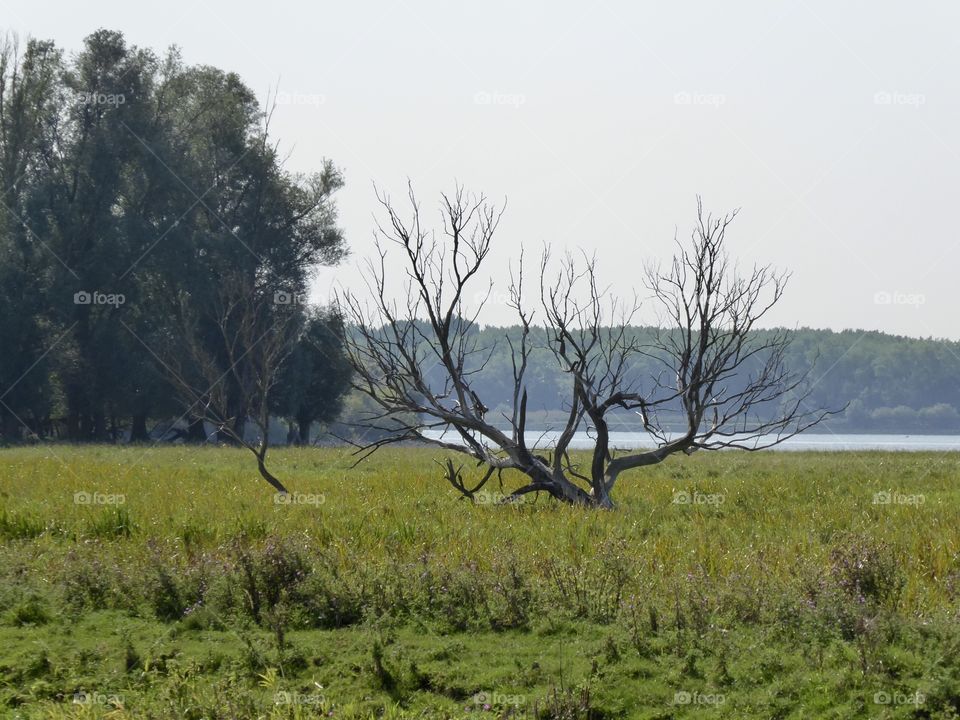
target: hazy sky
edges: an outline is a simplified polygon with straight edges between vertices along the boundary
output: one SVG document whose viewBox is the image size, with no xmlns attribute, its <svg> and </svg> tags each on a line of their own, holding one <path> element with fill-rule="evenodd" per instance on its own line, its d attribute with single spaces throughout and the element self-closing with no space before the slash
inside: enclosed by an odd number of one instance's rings
<svg viewBox="0 0 960 720">
<path fill-rule="evenodd" d="M 687 235 L 699 193 L 714 212 L 743 208 L 730 233 L 732 250 L 745 262 L 769 262 L 794 272 L 792 283 L 773 320 L 780 325 L 872 329 L 917 336 L 960 337 L 957 272 L 960 244 L 951 202 L 960 186 L 960 3 L 798 2 L 774 3 L 500 2 L 464 3 L 410 0 L 394 2 L 258 3 L 168 0 L 160 4 L 105 0 L 53 4 L 27 0 L 2 0 L 2 24 L 22 35 L 50 38 L 72 50 L 98 26 L 121 30 L 133 44 L 157 48 L 179 44 L 185 60 L 237 71 L 263 98 L 272 87 L 281 99 L 273 127 L 296 170 L 311 170 L 327 156 L 343 169 L 348 183 L 337 199 L 353 255 L 344 267 L 319 273 L 313 297 L 323 300 L 335 280 L 355 288 L 358 264 L 371 250 L 373 181 L 398 197 L 409 175 L 433 218 L 438 190 L 451 187 L 455 179 L 494 198 L 510 198 L 489 269 L 499 279 L 521 245 L 596 250 L 603 279 L 627 293 L 638 284 L 645 259 L 670 257 L 675 228 Z M 504 308 L 492 306 L 486 321 L 508 322 Z"/>
</svg>

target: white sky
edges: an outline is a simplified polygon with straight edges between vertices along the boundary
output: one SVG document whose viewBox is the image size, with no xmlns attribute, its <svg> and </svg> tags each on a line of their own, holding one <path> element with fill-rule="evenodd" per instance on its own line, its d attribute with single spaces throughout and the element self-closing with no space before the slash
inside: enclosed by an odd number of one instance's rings
<svg viewBox="0 0 960 720">
<path fill-rule="evenodd" d="M 357 263 L 370 253 L 375 181 L 399 200 L 409 175 L 425 208 L 434 211 L 438 191 L 459 181 L 494 198 L 510 198 L 489 271 L 499 280 L 521 244 L 597 251 L 603 279 L 629 295 L 645 259 L 670 257 L 675 226 L 684 236 L 692 224 L 696 193 L 716 213 L 740 206 L 743 212 L 731 229 L 731 248 L 744 262 L 769 262 L 794 272 L 793 281 L 773 320 L 777 325 L 875 329 L 907 335 L 960 338 L 957 274 L 960 244 L 950 199 L 960 187 L 960 3 L 825 2 L 489 2 L 464 4 L 438 1 L 257 3 L 171 0 L 147 5 L 118 0 L 48 3 L 32 0 L 0 0 L 4 28 L 78 49 L 84 36 L 100 27 L 122 30 L 133 44 L 159 49 L 180 44 L 185 60 L 235 71 L 264 98 L 271 87 L 283 93 L 273 126 L 290 156 L 289 168 L 308 171 L 328 156 L 345 171 L 347 185 L 337 199 L 353 255 L 342 268 L 320 271 L 313 298 L 325 299 L 334 281 L 358 288 Z M 504 307 L 491 306 L 486 322 L 510 322 Z"/>
</svg>

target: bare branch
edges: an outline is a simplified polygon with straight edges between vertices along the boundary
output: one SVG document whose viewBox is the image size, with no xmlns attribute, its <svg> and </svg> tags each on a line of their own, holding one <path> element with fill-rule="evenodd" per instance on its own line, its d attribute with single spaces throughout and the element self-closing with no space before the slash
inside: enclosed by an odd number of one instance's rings
<svg viewBox="0 0 960 720">
<path fill-rule="evenodd" d="M 519 320 L 519 337 L 506 337 L 512 376 L 511 408 L 498 414 L 507 427 L 495 426 L 473 384 L 497 349 L 480 345 L 477 320 L 493 286 L 475 295 L 475 307 L 467 311 L 467 286 L 478 277 L 504 210 L 459 188 L 441 198 L 441 232 L 426 230 L 412 187 L 408 187 L 409 219 L 403 219 L 385 194 L 376 193 L 387 218 L 377 230 L 378 259 L 367 266 L 368 303 L 347 292 L 339 298 L 342 314 L 353 322 L 347 350 L 355 371 L 355 388 L 370 397 L 379 409 L 368 425 L 382 433 L 379 439 L 357 447 L 361 459 L 385 445 L 403 441 L 424 442 L 467 456 L 488 470 L 478 486 L 470 488 L 451 459 L 445 463 L 445 477 L 463 496 L 472 497 L 497 470 L 514 469 L 526 476 L 527 484 L 514 491 L 512 498 L 540 490 L 566 502 L 612 508 L 611 492 L 621 472 L 663 461 L 672 454 L 724 448 L 756 449 L 775 445 L 819 423 L 833 411 L 808 408 L 807 375 L 796 375 L 785 365 L 790 336 L 787 332 L 755 333 L 756 327 L 782 297 L 789 276 L 762 265 L 742 273 L 725 251 L 725 235 L 737 212 L 717 218 L 705 213 L 698 197 L 696 223 L 689 244 L 680 244 L 669 267 L 647 266 L 646 283 L 663 323 L 645 345 L 633 324 L 641 305 L 636 295 L 624 301 L 598 282 L 596 257 L 566 255 L 555 264 L 547 248 L 540 257 L 540 310 L 543 314 L 545 347 L 569 379 L 569 404 L 564 425 L 546 456 L 536 454 L 527 442 L 527 372 L 533 345 L 533 313 L 524 302 L 524 254 L 510 275 L 508 304 Z M 610 423 L 621 412 L 635 413 L 658 444 L 655 449 L 619 455 L 610 445 Z M 594 440 L 589 473 L 580 473 L 568 450 L 576 434 L 585 428 Z M 386 284 L 398 265 L 387 259 L 391 249 L 401 254 L 406 296 L 393 300 Z M 636 368 L 652 363 L 661 369 L 644 380 Z"/>
</svg>

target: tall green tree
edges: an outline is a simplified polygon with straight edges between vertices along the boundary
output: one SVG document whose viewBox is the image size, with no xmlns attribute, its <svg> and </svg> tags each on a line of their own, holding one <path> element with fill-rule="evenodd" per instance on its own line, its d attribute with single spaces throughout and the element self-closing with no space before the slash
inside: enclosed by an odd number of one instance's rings
<svg viewBox="0 0 960 720">
<path fill-rule="evenodd" d="M 0 356 L 0 437 L 19 439 L 25 429 L 42 433 L 53 407 L 53 388 L 50 380 L 51 358 L 45 351 L 50 339 L 47 309 L 54 255 L 30 225 L 38 213 L 37 188 L 43 175 L 46 149 L 44 135 L 59 113 L 58 79 L 62 71 L 62 54 L 49 42 L 29 41 L 22 52 L 16 37 L 0 39 L 0 308 L 0 335 L 4 349 Z"/>
<path fill-rule="evenodd" d="M 339 261 L 346 247 L 337 223 L 333 195 L 342 185 L 341 173 L 328 161 L 315 174 L 299 175 L 286 171 L 269 132 L 269 115 L 237 75 L 208 66 L 187 67 L 175 49 L 161 56 L 128 44 L 119 32 L 100 30 L 86 38 L 81 51 L 67 60 L 51 43 L 31 41 L 22 55 L 12 40 L 0 48 L 0 202 L 0 295 L 6 311 L 0 319 L 0 335 L 13 351 L 0 358 L 0 432 L 16 438 L 26 425 L 39 431 L 52 414 L 66 418 L 66 436 L 74 440 L 107 440 L 128 430 L 135 441 L 148 438 L 148 418 L 180 415 L 201 432 L 205 411 L 192 397 L 170 393 L 171 369 L 194 390 L 209 380 L 209 366 L 197 366 L 199 356 L 222 370 L 216 377 L 231 425 L 227 438 L 242 437 L 250 407 L 266 407 L 267 396 L 252 404 L 245 381 L 251 368 L 236 367 L 257 354 L 253 346 L 238 354 L 237 337 L 256 345 L 274 321 L 295 329 L 269 369 L 272 374 L 294 346 L 305 319 L 302 308 L 288 299 L 304 296 L 312 266 Z M 263 324 L 264 333 L 247 337 L 250 317 Z M 245 305 L 245 312 L 222 312 Z M 229 297 L 239 287 L 243 297 Z"/>
<path fill-rule="evenodd" d="M 51 327 L 66 336 L 58 352 L 56 372 L 63 392 L 69 438 L 106 440 L 117 427 L 110 419 L 129 412 L 131 376 L 143 351 L 121 324 L 139 300 L 137 283 L 124 272 L 134 257 L 129 239 L 139 210 L 138 180 L 147 169 L 142 165 L 143 145 L 151 141 L 151 94 L 156 61 L 151 53 L 128 46 L 120 33 L 101 30 L 86 38 L 83 49 L 61 74 L 59 86 L 61 109 L 44 137 L 42 183 L 38 199 L 43 204 L 31 219 L 35 233 L 46 239 L 59 261 L 52 265 L 49 305 Z"/>
<path fill-rule="evenodd" d="M 329 423 L 336 419 L 340 412 L 349 386 L 352 369 L 345 351 L 345 330 L 342 317 L 333 309 L 323 310 L 309 310 L 303 332 L 281 368 L 279 379 L 271 403 L 271 408 L 275 414 L 295 424 L 296 430 L 290 434 L 289 441 L 302 445 L 309 444 L 312 423 Z"/>
</svg>

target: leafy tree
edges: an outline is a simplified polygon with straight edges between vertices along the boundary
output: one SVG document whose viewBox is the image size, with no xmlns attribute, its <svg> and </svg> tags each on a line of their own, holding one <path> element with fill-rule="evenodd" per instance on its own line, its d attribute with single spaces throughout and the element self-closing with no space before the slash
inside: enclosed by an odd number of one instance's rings
<svg viewBox="0 0 960 720">
<path fill-rule="evenodd" d="M 9 311 L 0 320 L 0 334 L 11 351 L 0 358 L 0 433 L 16 438 L 25 426 L 48 433 L 50 415 L 65 415 L 67 436 L 75 441 L 119 438 L 129 425 L 131 440 L 148 438 L 148 419 L 179 414 L 201 433 L 205 411 L 189 398 L 170 392 L 171 369 L 194 390 L 205 381 L 210 362 L 226 371 L 217 378 L 231 425 L 223 438 L 242 438 L 251 403 L 242 373 L 236 373 L 235 338 L 243 337 L 250 320 L 289 319 L 291 344 L 276 356 L 282 359 L 295 345 L 304 309 L 280 307 L 276 298 L 303 296 L 313 265 L 337 262 L 346 250 L 332 198 L 343 179 L 330 161 L 309 176 L 287 173 L 269 133 L 269 115 L 238 76 L 211 67 L 186 67 L 175 48 L 161 57 L 128 44 L 119 32 L 99 30 L 85 39 L 83 49 L 67 61 L 52 43 L 30 42 L 23 56 L 12 39 L 0 46 L 0 175 L 5 193 L 0 214 L 0 297 Z M 240 287 L 258 307 L 247 313 L 230 293 Z"/>
<path fill-rule="evenodd" d="M 336 419 L 341 410 L 352 371 L 344 346 L 345 340 L 343 319 L 333 310 L 313 310 L 308 313 L 305 329 L 281 369 L 280 376 L 271 405 L 274 413 L 296 424 L 296 432 L 291 432 L 290 441 L 303 445 L 310 443 L 310 427 L 315 422 L 328 423 Z"/>
<path fill-rule="evenodd" d="M 26 427 L 36 433 L 43 432 L 53 406 L 53 387 L 50 379 L 51 359 L 46 351 L 50 333 L 46 315 L 52 253 L 31 227 L 31 220 L 39 210 L 36 193 L 44 160 L 44 132 L 58 115 L 57 81 L 62 69 L 62 54 L 50 43 L 30 41 L 21 55 L 17 38 L 10 36 L 0 41 L 0 201 L 0 327 L 3 349 L 0 355 L 0 437 L 18 439 Z"/>
<path fill-rule="evenodd" d="M 108 419 L 129 411 L 131 373 L 136 364 L 129 361 L 143 352 L 122 325 L 124 315 L 139 301 L 137 284 L 124 272 L 133 259 L 129 240 L 131 219 L 137 215 L 140 197 L 133 182 L 143 169 L 139 162 L 144 144 L 152 141 L 150 99 L 155 60 L 151 53 L 127 46 L 121 34 L 102 30 L 86 38 L 84 48 L 59 77 L 60 110 L 43 140 L 38 201 L 44 203 L 29 219 L 35 234 L 45 239 L 58 261 L 50 265 L 49 321 L 55 334 L 64 336 L 55 371 L 64 393 L 69 438 L 106 440 L 112 434 Z"/>
</svg>

